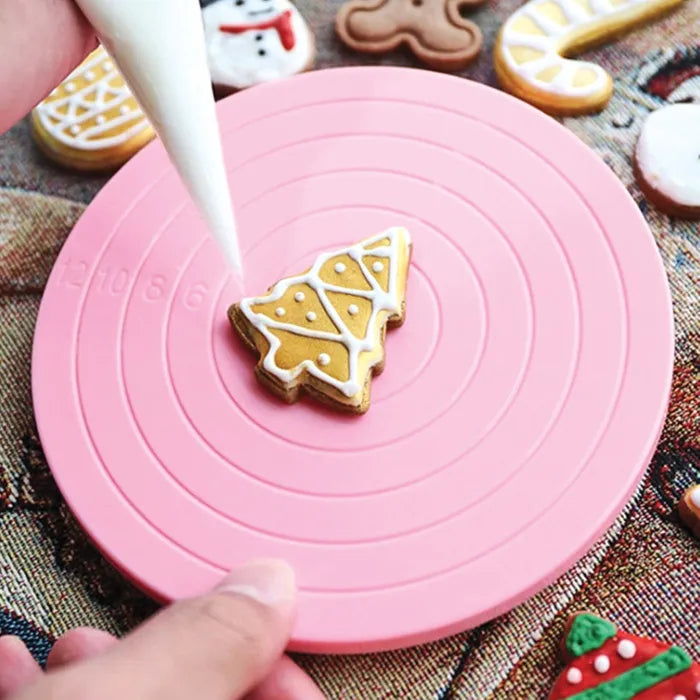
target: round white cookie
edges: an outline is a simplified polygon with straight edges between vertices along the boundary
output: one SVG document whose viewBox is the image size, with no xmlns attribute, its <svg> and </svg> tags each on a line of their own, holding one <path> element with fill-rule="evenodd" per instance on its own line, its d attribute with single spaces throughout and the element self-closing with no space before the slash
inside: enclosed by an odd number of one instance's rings
<svg viewBox="0 0 700 700">
<path fill-rule="evenodd" d="M 310 68 L 314 60 L 315 46 L 313 34 L 297 9 L 287 0 L 217 0 L 203 9 L 203 15 L 209 65 L 213 84 L 232 90 L 237 90 L 260 83 L 290 76 Z"/>
<path fill-rule="evenodd" d="M 663 107 L 651 113 L 644 124 L 636 147 L 635 162 L 639 183 L 646 197 L 662 210 L 680 217 L 700 218 L 700 104 L 676 104 Z"/>
</svg>

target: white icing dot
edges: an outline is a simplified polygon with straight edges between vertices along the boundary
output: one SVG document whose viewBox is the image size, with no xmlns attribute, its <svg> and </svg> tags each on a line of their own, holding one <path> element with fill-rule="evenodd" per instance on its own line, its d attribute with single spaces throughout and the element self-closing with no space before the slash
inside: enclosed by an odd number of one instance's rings
<svg viewBox="0 0 700 700">
<path fill-rule="evenodd" d="M 317 316 L 315 312 L 311 311 L 308 311 L 306 315 L 306 319 L 310 322 L 312 322 L 316 320 Z"/>
<path fill-rule="evenodd" d="M 700 695 L 700 682 L 698 682 L 695 688 L 697 694 Z"/>
<path fill-rule="evenodd" d="M 346 265 L 341 262 L 339 262 L 335 264 L 334 269 L 336 273 L 341 274 L 346 270 Z"/>
<path fill-rule="evenodd" d="M 280 317 L 284 316 L 286 312 L 284 308 L 282 307 L 277 307 L 275 310 L 275 314 L 279 317 Z"/>
<path fill-rule="evenodd" d="M 605 673 L 609 670 L 610 666 L 610 661 L 607 655 L 601 654 L 595 658 L 593 666 L 596 671 L 601 674 Z"/>
<path fill-rule="evenodd" d="M 69 82 L 65 84 L 65 90 L 69 93 L 75 92 L 76 88 L 75 83 L 73 82 Z"/>
<path fill-rule="evenodd" d="M 348 313 L 353 316 L 357 314 L 359 311 L 359 307 L 355 304 L 350 304 L 348 308 Z"/>
<path fill-rule="evenodd" d="M 51 97 L 56 96 L 57 92 L 57 89 L 53 89 L 50 94 Z"/>
<path fill-rule="evenodd" d="M 102 65 L 103 70 L 108 72 L 112 70 L 113 68 L 113 63 L 110 61 L 105 61 Z"/>
<path fill-rule="evenodd" d="M 99 124 L 104 124 L 106 120 L 106 117 L 103 115 L 101 114 L 96 117 L 96 123 Z"/>
<path fill-rule="evenodd" d="M 620 657 L 625 659 L 629 659 L 633 658 L 636 652 L 636 647 L 633 641 L 628 639 L 624 639 L 619 642 L 617 648 L 617 652 Z"/>
<path fill-rule="evenodd" d="M 372 265 L 372 269 L 375 273 L 379 273 L 380 272 L 384 269 L 384 265 L 380 262 L 379 261 L 375 261 Z"/>
<path fill-rule="evenodd" d="M 700 508 L 700 485 L 697 485 L 691 490 L 690 495 L 690 501 L 695 507 Z M 697 692 L 700 693 L 700 684 L 698 684 Z"/>
<path fill-rule="evenodd" d="M 330 356 L 326 353 L 320 353 L 317 359 L 318 363 L 318 364 L 322 366 L 326 366 L 330 364 L 331 360 Z"/>
<path fill-rule="evenodd" d="M 299 302 L 303 302 L 305 298 L 305 294 L 303 292 L 299 291 L 295 293 L 294 297 L 295 301 Z"/>
<path fill-rule="evenodd" d="M 75 124 L 70 127 L 70 130 L 71 134 L 76 135 L 80 133 L 81 129 L 80 125 Z"/>
<path fill-rule="evenodd" d="M 673 700 L 687 700 L 686 696 L 682 695 L 675 695 L 673 698 Z"/>
<path fill-rule="evenodd" d="M 91 81 L 95 79 L 95 74 L 93 71 L 89 70 L 84 73 L 84 78 L 89 81 Z"/>
<path fill-rule="evenodd" d="M 129 106 L 127 105 L 122 105 L 120 108 L 120 112 L 123 116 L 124 115 L 128 114 L 131 110 Z"/>
<path fill-rule="evenodd" d="M 583 677 L 581 670 L 575 667 L 569 669 L 566 677 L 567 681 L 572 684 L 577 684 L 581 682 Z"/>
</svg>

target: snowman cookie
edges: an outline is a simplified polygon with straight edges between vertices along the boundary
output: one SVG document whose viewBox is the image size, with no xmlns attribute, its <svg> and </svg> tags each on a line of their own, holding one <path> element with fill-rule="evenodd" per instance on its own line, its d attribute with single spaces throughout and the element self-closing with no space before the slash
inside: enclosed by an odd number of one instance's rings
<svg viewBox="0 0 700 700">
<path fill-rule="evenodd" d="M 299 11 L 287 0 L 216 0 L 203 8 L 203 16 L 209 66 L 213 85 L 220 90 L 231 92 L 257 84 L 282 78 L 307 70 L 312 66 L 315 55 L 315 41 L 312 33 Z"/>
<path fill-rule="evenodd" d="M 651 113 L 644 123 L 635 151 L 635 170 L 639 184 L 646 197 L 660 209 L 670 214 L 685 218 L 700 218 L 700 104 L 675 104 L 663 107 Z"/>
<path fill-rule="evenodd" d="M 371 376 L 381 372 L 384 365 L 384 341 L 386 328 L 402 325 L 405 315 L 405 291 L 411 252 L 411 241 L 407 229 L 396 227 L 347 248 L 321 254 L 307 272 L 280 280 L 263 296 L 244 299 L 229 309 L 229 317 L 234 329 L 245 343 L 260 356 L 255 374 L 263 385 L 288 403 L 294 403 L 303 392 L 335 408 L 354 413 L 363 413 L 369 409 Z"/>
<path fill-rule="evenodd" d="M 695 484 L 686 490 L 678 506 L 679 515 L 684 522 L 694 535 L 700 539 L 700 484 Z"/>
</svg>

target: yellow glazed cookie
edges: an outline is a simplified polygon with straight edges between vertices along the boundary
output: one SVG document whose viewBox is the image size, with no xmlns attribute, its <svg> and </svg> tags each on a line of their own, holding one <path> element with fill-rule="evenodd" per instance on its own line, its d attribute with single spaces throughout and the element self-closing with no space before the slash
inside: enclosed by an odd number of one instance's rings
<svg viewBox="0 0 700 700">
<path fill-rule="evenodd" d="M 44 100 L 33 111 L 31 117 L 33 135 L 38 146 L 48 157 L 60 164 L 75 169 L 88 171 L 113 169 L 124 163 L 154 137 L 155 133 L 107 52 L 100 46 Z"/>
<path fill-rule="evenodd" d="M 566 58 L 623 32 L 638 23 L 667 11 L 679 4 L 684 0 L 529 0 L 506 20 L 499 33 L 494 50 L 494 65 L 500 84 L 511 93 L 551 114 L 574 115 L 597 111 L 605 106 L 612 95 L 613 85 L 610 75 L 601 67 L 593 63 Z"/>
<path fill-rule="evenodd" d="M 363 413 L 369 409 L 371 376 L 382 371 L 384 364 L 384 341 L 386 328 L 402 325 L 405 315 L 405 292 L 411 249 L 410 233 L 402 228 L 393 228 L 345 249 L 319 255 L 310 269 L 300 275 L 282 279 L 264 296 L 244 299 L 229 309 L 231 323 L 245 343 L 260 355 L 256 373 L 261 383 L 288 403 L 293 403 L 305 392 L 334 407 L 355 413 Z"/>
</svg>

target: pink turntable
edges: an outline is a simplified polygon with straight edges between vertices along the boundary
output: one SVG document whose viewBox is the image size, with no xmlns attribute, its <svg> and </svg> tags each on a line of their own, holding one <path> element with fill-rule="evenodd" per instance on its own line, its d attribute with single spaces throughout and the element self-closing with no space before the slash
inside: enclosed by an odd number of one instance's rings
<svg viewBox="0 0 700 700">
<path fill-rule="evenodd" d="M 461 79 L 404 68 L 352 68 L 317 72 L 245 91 L 218 104 L 229 176 L 237 209 L 246 274 L 245 291 L 230 274 L 158 142 L 150 145 L 118 173 L 87 209 L 61 252 L 42 303 L 35 342 L 33 384 L 39 429 L 51 468 L 70 506 L 98 546 L 130 579 L 159 599 L 170 600 L 202 591 L 216 582 L 229 567 L 254 557 L 286 557 L 297 570 L 302 595 L 292 648 L 317 652 L 350 652 L 383 649 L 430 640 L 482 623 L 538 591 L 581 556 L 622 508 L 648 463 L 664 420 L 673 360 L 672 316 L 666 278 L 652 236 L 630 196 L 597 156 L 552 119 L 508 95 Z M 260 294 L 281 277 L 303 270 L 321 251 L 339 248 L 395 225 L 407 226 L 414 242 L 405 326 L 388 334 L 385 373 L 373 380 L 371 409 L 361 418 L 337 414 L 306 400 L 289 407 L 268 394 L 254 379 L 254 360 L 227 324 L 226 308 L 243 295 Z"/>
</svg>

